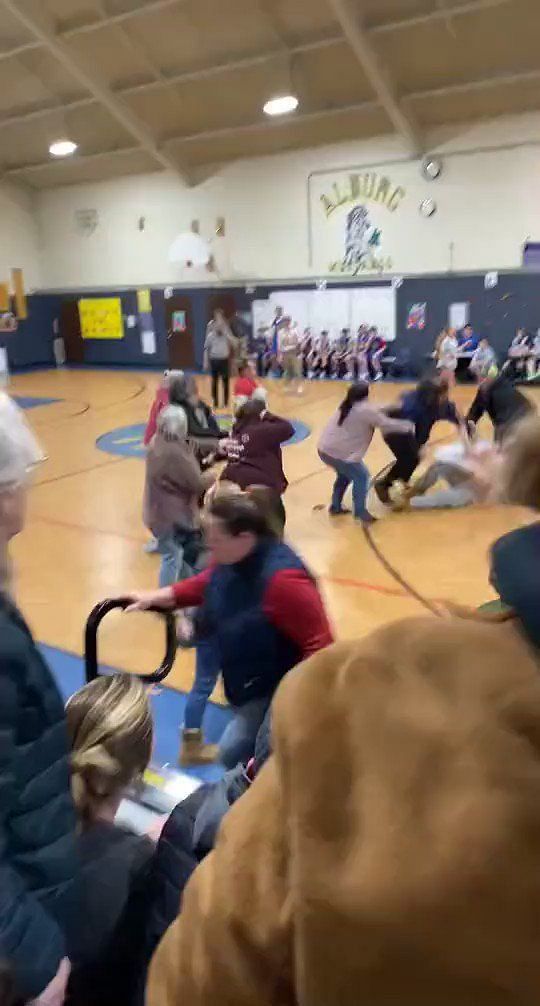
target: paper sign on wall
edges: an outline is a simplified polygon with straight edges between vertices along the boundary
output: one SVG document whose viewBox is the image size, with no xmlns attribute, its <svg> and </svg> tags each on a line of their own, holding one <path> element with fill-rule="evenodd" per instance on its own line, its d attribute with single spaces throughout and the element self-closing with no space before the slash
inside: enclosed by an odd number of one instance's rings
<svg viewBox="0 0 540 1006">
<path fill-rule="evenodd" d="M 186 320 L 186 311 L 174 311 L 172 317 L 172 328 L 173 332 L 185 332 L 187 327 Z"/>
<path fill-rule="evenodd" d="M 457 302 L 449 305 L 449 310 L 448 321 L 449 327 L 458 331 L 465 327 L 469 320 L 469 312 L 470 306 L 468 302 Z"/>
<path fill-rule="evenodd" d="M 79 311 L 81 327 L 81 334 L 83 339 L 95 339 L 120 340 L 124 338 L 124 327 L 121 302 L 121 298 L 93 298 L 79 300 Z"/>
<path fill-rule="evenodd" d="M 151 299 L 151 293 L 149 289 L 142 289 L 137 291 L 137 309 L 140 314 L 148 314 L 152 312 Z"/>
<path fill-rule="evenodd" d="M 406 326 L 407 329 L 416 329 L 421 331 L 425 328 L 426 324 L 427 303 L 426 302 L 411 304 L 408 311 Z"/>
<path fill-rule="evenodd" d="M 152 331 L 143 331 L 141 334 L 141 346 L 143 354 L 148 355 L 154 355 L 156 352 L 156 344 L 155 333 Z"/>
</svg>

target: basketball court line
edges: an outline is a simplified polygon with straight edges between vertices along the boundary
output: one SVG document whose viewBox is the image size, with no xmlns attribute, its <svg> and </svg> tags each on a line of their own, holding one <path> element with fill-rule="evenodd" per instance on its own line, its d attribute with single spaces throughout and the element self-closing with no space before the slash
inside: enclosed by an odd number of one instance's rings
<svg viewBox="0 0 540 1006">
<path fill-rule="evenodd" d="M 137 536 L 105 529 L 90 525 L 84 525 L 57 518 L 47 517 L 37 514 L 31 514 L 30 522 L 37 522 L 80 532 L 96 534 L 106 537 L 113 537 L 141 545 L 147 540 L 145 536 Z M 320 579 L 327 583 L 340 586 L 366 590 L 383 594 L 387 596 L 408 597 L 407 591 L 353 578 L 346 578 L 329 576 L 325 574 L 320 574 Z M 126 460 L 121 458 L 117 461 Z"/>
</svg>

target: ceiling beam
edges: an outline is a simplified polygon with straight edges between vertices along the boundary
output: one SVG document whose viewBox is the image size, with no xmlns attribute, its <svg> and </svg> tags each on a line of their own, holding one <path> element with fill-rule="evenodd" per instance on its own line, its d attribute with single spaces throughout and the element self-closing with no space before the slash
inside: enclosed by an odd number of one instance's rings
<svg viewBox="0 0 540 1006">
<path fill-rule="evenodd" d="M 409 16 L 400 19 L 369 25 L 366 30 L 373 35 L 393 32 L 440 20 L 449 16 L 454 17 L 477 13 L 509 3 L 512 0 L 468 0 L 468 2 L 448 6 L 444 12 L 439 8 L 422 14 Z M 110 25 L 127 22 L 138 17 L 158 12 L 177 5 L 186 0 L 148 0 L 144 5 L 102 18 L 96 18 L 57 32 L 58 37 L 67 38 L 100 30 Z M 41 43 L 35 39 L 11 48 L 0 51 L 0 61 L 41 47 Z M 342 44 L 342 35 L 329 38 L 329 44 Z M 290 51 L 300 51 L 301 47 L 291 47 Z M 273 53 L 268 55 L 269 59 L 275 58 Z"/>
<path fill-rule="evenodd" d="M 500 86 L 510 86 L 522 83 L 532 83 L 540 80 L 540 69 L 517 72 L 509 72 L 485 78 L 481 78 L 458 83 L 448 84 L 441 87 L 409 92 L 402 95 L 402 101 L 407 102 L 491 89 Z M 241 134 L 278 127 L 285 124 L 282 120 L 275 119 L 261 120 L 240 126 L 229 126 L 218 129 L 169 137 L 164 142 L 168 145 L 191 143 L 201 140 L 216 139 L 237 133 Z M 294 117 L 294 122 L 333 117 L 352 112 L 373 111 L 380 107 L 378 102 L 373 101 L 321 110 L 308 113 L 297 113 Z M 127 154 L 138 150 L 138 147 L 125 147 L 80 156 L 76 159 L 84 163 L 89 160 L 120 154 Z M 62 163 L 48 161 L 36 164 L 19 165 L 9 169 L 4 174 L 14 175 L 30 171 L 38 170 Z M 0 120 L 0 126 L 4 126 L 4 120 Z M 84 99 L 84 105 L 91 99 Z M 43 114 L 37 111 L 34 115 Z M 438 125 L 444 126 L 444 121 Z"/>
<path fill-rule="evenodd" d="M 457 94 L 465 94 L 476 91 L 488 90 L 500 86 L 510 86 L 522 83 L 536 82 L 540 80 L 540 69 L 516 72 L 512 71 L 484 78 L 480 78 L 451 84 L 443 85 L 439 87 L 409 92 L 403 95 L 403 100 L 410 101 L 426 99 Z"/>
<path fill-rule="evenodd" d="M 23 0 L 1 0 L 4 6 L 65 68 L 109 113 L 137 142 L 141 148 L 151 155 L 164 169 L 169 170 L 180 176 L 184 182 L 188 182 L 178 165 L 168 154 L 161 150 L 156 141 L 145 125 L 132 111 L 122 98 L 118 96 L 90 70 L 82 66 L 80 58 L 73 54 L 63 39 L 59 39 L 47 18 L 35 6 L 31 9 Z"/>
<path fill-rule="evenodd" d="M 404 110 L 397 97 L 392 81 L 375 50 L 356 7 L 350 0 L 329 0 L 331 8 L 365 75 L 398 134 L 402 137 L 411 153 L 419 156 L 424 150 L 424 145 L 419 128 L 411 114 Z"/>
<path fill-rule="evenodd" d="M 159 79 L 155 78 L 149 81 L 120 87 L 114 90 L 113 94 L 124 96 L 175 86 L 258 66 L 274 60 L 284 60 L 284 50 L 280 48 L 267 53 L 259 53 L 221 64 L 216 64 L 195 70 L 170 74 L 162 72 Z M 69 112 L 94 104 L 95 98 L 88 96 L 61 104 L 57 103 L 28 111 L 0 117 L 0 127 L 15 125 L 41 118 L 58 111 Z M 343 45 L 345 41 L 342 35 L 317 40 L 292 47 L 287 51 L 287 56 L 291 58 L 299 54 L 322 50 L 337 44 Z"/>
<path fill-rule="evenodd" d="M 509 4 L 512 0 L 470 0 L 460 4 L 449 4 L 444 7 L 439 6 L 435 9 L 422 14 L 406 16 L 406 17 L 369 26 L 367 30 L 372 35 L 395 32 L 438 21 L 447 21 L 456 17 L 469 15 Z"/>
<path fill-rule="evenodd" d="M 48 159 L 44 161 L 23 165 L 18 165 L 5 169 L 2 173 L 2 177 L 7 177 L 30 174 L 50 168 L 56 169 L 61 166 L 81 164 L 83 165 L 100 161 L 108 158 L 112 156 L 140 154 L 141 150 L 140 146 L 127 146 L 78 156 L 76 160 L 65 161 Z"/>
<path fill-rule="evenodd" d="M 285 124 L 282 120 L 266 118 L 238 126 L 227 127 L 190 134 L 181 134 L 177 136 L 170 136 L 165 142 L 166 147 L 184 144 L 188 145 L 197 141 L 222 138 L 231 135 L 240 135 L 263 131 L 266 132 L 278 129 Z M 330 118 L 350 113 L 374 112 L 380 107 L 377 101 L 368 101 L 355 104 L 311 112 L 294 114 L 294 124 Z M 62 163 L 48 160 L 43 162 L 14 166 L 5 170 L 3 174 L 7 176 L 16 176 L 39 171 L 53 167 Z M 140 147 L 124 147 L 81 156 L 80 161 L 84 163 L 110 156 L 128 154 L 139 151 Z"/>
</svg>

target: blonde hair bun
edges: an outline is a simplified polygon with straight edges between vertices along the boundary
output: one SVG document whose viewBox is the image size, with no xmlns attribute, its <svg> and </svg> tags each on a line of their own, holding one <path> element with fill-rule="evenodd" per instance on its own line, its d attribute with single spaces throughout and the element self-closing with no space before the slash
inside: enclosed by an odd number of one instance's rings
<svg viewBox="0 0 540 1006">
<path fill-rule="evenodd" d="M 88 823 L 95 819 L 104 803 L 120 796 L 125 788 L 142 775 L 150 761 L 153 737 L 152 717 L 145 689 L 139 679 L 130 675 L 118 674 L 111 676 L 101 676 L 73 695 L 66 707 L 67 725 L 71 743 L 72 792 L 78 812 L 83 822 Z"/>
</svg>

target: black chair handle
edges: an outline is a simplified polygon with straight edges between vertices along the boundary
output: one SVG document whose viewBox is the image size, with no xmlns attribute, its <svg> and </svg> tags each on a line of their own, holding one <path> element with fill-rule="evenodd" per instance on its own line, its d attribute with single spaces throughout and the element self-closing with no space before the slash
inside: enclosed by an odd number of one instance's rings
<svg viewBox="0 0 540 1006">
<path fill-rule="evenodd" d="M 99 626 L 104 617 L 111 611 L 117 609 L 125 610 L 131 602 L 129 598 L 118 598 L 103 601 L 96 605 L 87 620 L 85 631 L 85 670 L 87 684 L 99 677 L 97 639 Z M 177 648 L 176 623 L 173 612 L 150 606 L 147 610 L 160 615 L 165 620 L 166 634 L 166 651 L 162 663 L 156 671 L 147 675 L 137 675 L 144 684 L 160 683 L 171 671 L 176 657 Z"/>
</svg>

